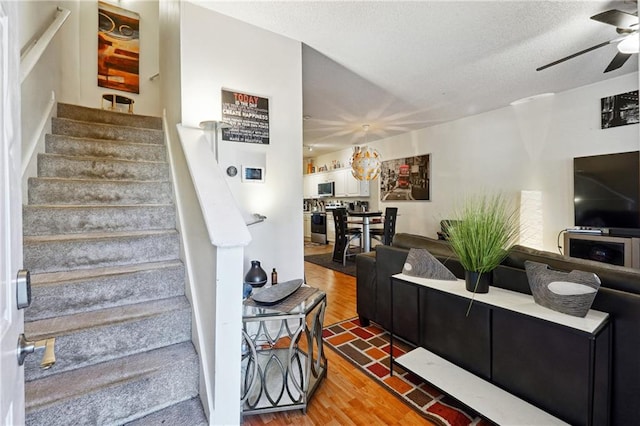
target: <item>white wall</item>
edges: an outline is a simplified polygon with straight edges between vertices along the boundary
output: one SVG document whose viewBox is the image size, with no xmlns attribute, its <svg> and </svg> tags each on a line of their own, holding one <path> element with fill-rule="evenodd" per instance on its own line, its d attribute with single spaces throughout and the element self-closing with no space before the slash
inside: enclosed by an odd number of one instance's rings
<svg viewBox="0 0 640 426">
<path fill-rule="evenodd" d="M 270 145 L 262 145 L 220 141 L 219 165 L 224 170 L 231 164 L 240 170 L 243 162 L 250 158 L 264 159 L 266 166 L 266 183 L 242 183 L 239 175 L 226 179 L 240 208 L 247 213 L 259 213 L 267 216 L 267 221 L 250 227 L 252 242 L 245 249 L 245 270 L 249 269 L 250 259 L 260 260 L 265 270 L 278 269 L 280 281 L 303 277 L 302 178 L 302 106 L 301 43 L 279 36 L 192 4 L 184 2 L 183 6 L 182 49 L 181 67 L 182 77 L 182 122 L 184 126 L 196 127 L 204 120 L 221 120 L 221 89 L 225 88 L 269 98 L 270 128 Z"/>
<path fill-rule="evenodd" d="M 546 250 L 557 251 L 557 235 L 561 230 L 574 225 L 573 212 L 573 157 L 640 150 L 639 125 L 631 125 L 607 129 L 600 129 L 600 98 L 638 89 L 638 73 L 633 73 L 516 106 L 511 106 L 379 141 L 368 143 L 380 152 L 384 160 L 431 153 L 431 202 L 379 202 L 379 187 L 372 183 L 371 194 L 372 208 L 394 206 L 400 208 L 396 231 L 416 233 L 434 237 L 439 229 L 439 221 L 450 213 L 455 205 L 465 194 L 486 190 L 502 190 L 517 201 L 520 190 L 542 191 L 543 215 L 543 246 Z M 315 162 L 316 166 L 350 156 L 351 150 L 346 150 L 320 157 Z"/>
</svg>

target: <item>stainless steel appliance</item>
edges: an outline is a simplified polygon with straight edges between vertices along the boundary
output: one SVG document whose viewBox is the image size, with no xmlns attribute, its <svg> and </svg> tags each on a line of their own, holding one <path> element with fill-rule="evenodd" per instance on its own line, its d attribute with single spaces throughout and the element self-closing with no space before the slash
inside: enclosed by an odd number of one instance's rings
<svg viewBox="0 0 640 426">
<path fill-rule="evenodd" d="M 333 196 L 334 194 L 334 182 L 321 182 L 323 183 L 318 183 L 318 196 L 320 197 L 324 197 Z"/>
<path fill-rule="evenodd" d="M 311 216 L 311 241 L 322 244 L 327 244 L 327 232 L 326 213 L 322 212 L 314 212 Z"/>
</svg>

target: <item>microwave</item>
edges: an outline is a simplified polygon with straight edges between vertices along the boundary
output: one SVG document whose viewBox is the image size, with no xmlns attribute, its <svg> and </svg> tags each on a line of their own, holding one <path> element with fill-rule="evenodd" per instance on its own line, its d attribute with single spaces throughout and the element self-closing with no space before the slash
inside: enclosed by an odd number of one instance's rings
<svg viewBox="0 0 640 426">
<path fill-rule="evenodd" d="M 333 196 L 334 194 L 334 182 L 324 182 L 322 183 L 318 183 L 318 196 L 321 197 Z"/>
</svg>

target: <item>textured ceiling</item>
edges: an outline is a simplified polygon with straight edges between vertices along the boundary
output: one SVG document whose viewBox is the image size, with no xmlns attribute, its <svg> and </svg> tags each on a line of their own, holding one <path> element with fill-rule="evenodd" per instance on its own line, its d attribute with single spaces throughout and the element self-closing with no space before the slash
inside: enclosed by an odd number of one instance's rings
<svg viewBox="0 0 640 426">
<path fill-rule="evenodd" d="M 311 117 L 304 121 L 304 146 L 313 146 L 314 152 L 307 155 L 338 150 L 364 142 L 363 124 L 370 124 L 367 140 L 374 140 L 506 106 L 515 100 L 547 92 L 560 92 L 639 70 L 636 54 L 620 69 L 603 75 L 604 70 L 617 51 L 614 43 L 540 72 L 535 69 L 552 61 L 618 36 L 615 27 L 591 20 L 590 16 L 614 8 L 629 12 L 637 11 L 634 1 L 493 1 L 338 1 L 233 2 L 193 1 L 197 4 L 303 43 L 303 114 Z"/>
</svg>

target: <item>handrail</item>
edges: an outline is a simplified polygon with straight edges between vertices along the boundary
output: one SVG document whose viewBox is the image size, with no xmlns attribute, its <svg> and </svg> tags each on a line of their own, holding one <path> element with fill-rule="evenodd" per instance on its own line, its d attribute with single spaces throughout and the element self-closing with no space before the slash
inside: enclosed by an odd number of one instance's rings
<svg viewBox="0 0 640 426">
<path fill-rule="evenodd" d="M 179 139 L 182 145 L 188 168 L 192 178 L 208 232 L 211 243 L 218 247 L 243 247 L 251 243 L 251 237 L 246 224 L 253 220 L 245 220 L 215 159 L 210 146 L 205 137 L 203 130 L 192 128 L 177 124 Z"/>
<path fill-rule="evenodd" d="M 264 221 L 267 219 L 266 216 L 262 215 L 258 213 L 253 213 L 252 218 L 248 222 L 245 218 L 245 222 L 247 226 L 255 225 Z"/>
<path fill-rule="evenodd" d="M 20 72 L 20 81 L 22 84 L 33 69 L 48 46 L 58 31 L 64 23 L 70 14 L 70 10 L 59 7 L 57 9 L 57 14 L 54 20 L 38 39 L 36 39 L 28 49 L 21 55 Z"/>
</svg>

